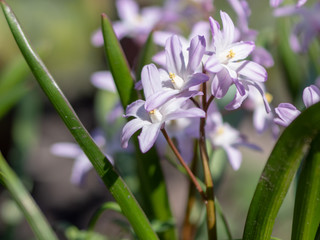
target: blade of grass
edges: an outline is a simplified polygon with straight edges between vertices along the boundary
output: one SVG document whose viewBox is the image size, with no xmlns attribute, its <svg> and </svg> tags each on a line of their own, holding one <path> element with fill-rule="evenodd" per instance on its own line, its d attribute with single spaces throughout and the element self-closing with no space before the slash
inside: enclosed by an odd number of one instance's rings
<svg viewBox="0 0 320 240">
<path fill-rule="evenodd" d="M 262 173 L 257 187 L 254 194 L 249 210 L 245 226 L 243 238 L 245 240 L 253 239 L 254 240 L 269 240 L 271 236 L 272 231 L 276 216 L 294 176 L 295 175 L 300 164 L 303 156 L 309 148 L 312 140 L 320 134 L 320 103 L 317 103 L 304 111 L 285 129 L 276 144 L 270 156 Z"/>
<path fill-rule="evenodd" d="M 13 198 L 24 215 L 36 237 L 41 240 L 56 240 L 58 239 L 46 220 L 39 208 L 21 182 L 17 176 L 9 166 L 4 158 L 0 152 L 0 181 L 6 188 L 10 193 Z"/>
<path fill-rule="evenodd" d="M 292 240 L 304 240 L 315 239 L 316 234 L 320 223 L 320 147 L 320 135 L 311 143 L 311 148 L 307 157 L 304 161 L 302 169 L 299 178 L 298 185 L 296 193 L 294 213 L 292 232 Z"/>
<path fill-rule="evenodd" d="M 144 213 L 123 180 L 116 172 L 111 164 L 98 147 L 82 124 L 66 98 L 41 60 L 32 49 L 25 36 L 13 12 L 4 0 L 0 0 L 0 4 L 12 33 L 17 43 L 31 70 L 42 89 L 47 96 L 66 125 L 71 133 L 74 137 L 91 162 L 98 174 L 102 179 L 108 189 L 120 206 L 124 214 L 127 218 L 139 238 L 147 240 L 156 239 L 158 238 L 152 229 L 150 224 Z"/>
</svg>

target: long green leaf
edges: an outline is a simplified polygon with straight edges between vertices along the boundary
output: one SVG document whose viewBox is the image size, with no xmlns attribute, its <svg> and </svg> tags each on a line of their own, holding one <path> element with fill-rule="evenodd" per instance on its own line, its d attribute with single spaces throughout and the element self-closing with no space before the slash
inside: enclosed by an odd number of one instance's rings
<svg viewBox="0 0 320 240">
<path fill-rule="evenodd" d="M 304 240 L 315 239 L 316 233 L 320 223 L 320 135 L 311 143 L 311 148 L 307 157 L 304 162 L 299 179 L 296 195 L 295 204 L 293 224 L 292 231 L 292 240 Z"/>
<path fill-rule="evenodd" d="M 277 142 L 269 158 L 263 171 L 253 197 L 249 210 L 245 226 L 243 239 L 247 240 L 251 239 L 256 240 L 269 240 L 271 236 L 272 231 L 276 216 L 296 172 L 306 151 L 310 146 L 311 141 L 320 133 L 320 102 L 303 111 L 284 131 Z"/>
<path fill-rule="evenodd" d="M 137 98 L 136 92 L 134 90 L 134 83 L 127 60 L 126 59 L 120 44 L 115 35 L 111 24 L 106 14 L 102 14 L 102 30 L 104 39 L 104 43 L 105 51 L 108 62 L 109 67 L 114 79 L 115 79 L 115 84 L 117 88 L 120 98 L 124 110 L 129 103 Z"/>
<path fill-rule="evenodd" d="M 156 150 L 154 147 L 145 154 L 141 153 L 137 139 L 134 136 L 137 155 L 137 169 L 140 182 L 140 187 L 143 198 L 143 207 L 149 219 L 167 222 L 172 221 L 172 214 L 170 208 L 166 187 L 163 174 L 160 163 L 160 160 Z M 104 38 L 105 50 L 109 66 L 119 93 L 120 98 L 124 109 L 126 109 L 126 106 L 133 101 L 137 100 L 137 93 L 134 91 L 133 80 L 131 76 L 129 67 L 119 42 L 113 30 L 111 22 L 104 13 L 102 16 L 102 30 Z M 173 240 L 176 239 L 176 235 L 175 230 L 171 228 L 167 231 L 159 234 L 161 239 Z M 146 50 L 145 57 L 148 55 L 149 50 Z M 150 35 L 149 42 L 150 43 L 152 35 Z"/>
<path fill-rule="evenodd" d="M 21 182 L 17 176 L 9 166 L 4 158 L 0 151 L 0 182 L 3 183 L 25 216 L 29 224 L 37 239 L 42 240 L 56 240 L 58 239 L 45 218 L 39 208 Z"/>
<path fill-rule="evenodd" d="M 144 213 L 136 201 L 134 197 L 120 176 L 116 172 L 111 164 L 98 147 L 80 121 L 69 103 L 40 59 L 32 49 L 25 36 L 13 12 L 4 0 L 0 0 L 0 3 L 12 33 L 20 49 L 28 64 L 39 84 L 74 137 L 91 162 L 97 172 L 115 199 L 119 204 L 124 214 L 131 224 L 134 230 L 139 238 L 149 240 L 158 238 L 152 229 L 150 224 Z"/>
</svg>

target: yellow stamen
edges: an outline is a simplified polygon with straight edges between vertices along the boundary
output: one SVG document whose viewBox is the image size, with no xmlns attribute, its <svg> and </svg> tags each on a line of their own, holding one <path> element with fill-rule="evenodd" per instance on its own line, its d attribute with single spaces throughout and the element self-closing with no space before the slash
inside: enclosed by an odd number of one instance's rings
<svg viewBox="0 0 320 240">
<path fill-rule="evenodd" d="M 266 92 L 268 93 L 265 93 L 265 96 L 269 104 L 270 102 L 271 104 L 272 99 L 273 101 L 273 97 L 270 93 Z"/>
<path fill-rule="evenodd" d="M 155 114 L 155 110 L 152 110 L 148 113 L 152 114 Z"/>
<path fill-rule="evenodd" d="M 225 56 L 229 59 L 232 59 L 235 55 L 234 51 L 232 49 L 230 50 L 229 51 L 229 52 L 227 56 Z"/>
<path fill-rule="evenodd" d="M 169 75 L 169 76 L 171 80 L 171 82 L 174 82 L 175 77 L 176 77 L 174 73 L 170 72 Z"/>
</svg>

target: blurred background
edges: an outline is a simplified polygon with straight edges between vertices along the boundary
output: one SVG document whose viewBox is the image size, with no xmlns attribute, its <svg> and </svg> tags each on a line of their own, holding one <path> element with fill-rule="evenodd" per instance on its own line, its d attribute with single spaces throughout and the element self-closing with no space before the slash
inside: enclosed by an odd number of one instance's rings
<svg viewBox="0 0 320 240">
<path fill-rule="evenodd" d="M 73 234 L 87 228 L 89 220 L 93 213 L 102 203 L 113 198 L 99 181 L 97 176 L 92 170 L 81 188 L 70 183 L 73 160 L 53 156 L 50 152 L 51 145 L 58 142 L 74 142 L 72 137 L 38 86 L 23 59 L 10 32 L 2 12 L 0 18 L 0 82 L 11 77 L 16 84 L 0 90 L 0 150 L 27 187 L 61 239 L 72 238 Z M 91 36 L 100 27 L 100 14 L 105 11 L 111 19 L 118 19 L 114 1 L 110 0 L 7 0 L 20 22 L 33 47 L 37 51 L 89 131 L 97 128 L 97 114 L 94 106 L 97 101 L 97 91 L 90 82 L 90 77 L 93 72 L 107 69 L 103 48 L 92 47 Z M 270 133 L 257 134 L 252 126 L 252 114 L 240 112 L 241 120 L 231 119 L 251 141 L 263 148 L 263 153 L 242 149 L 243 163 L 240 169 L 236 172 L 228 165 L 216 193 L 231 227 L 234 238 L 241 238 L 248 208 L 261 172 L 275 142 Z M 303 73 L 308 64 L 305 55 L 294 55 L 301 63 L 301 77 L 296 84 L 296 93 L 292 95 L 285 79 L 287 75 L 279 55 L 279 39 L 276 33 L 281 21 L 273 19 L 269 1 L 256 1 L 252 0 L 248 3 L 252 9 L 250 27 L 260 31 L 258 42 L 263 45 L 273 54 L 275 65 L 268 69 L 269 78 L 267 82 L 268 91 L 273 94 L 273 106 L 277 106 L 280 102 L 293 102 L 301 106 L 301 90 L 312 81 L 312 76 Z M 0 239 L 34 239 L 32 232 L 6 190 L 0 186 Z M 186 179 L 169 164 L 163 161 L 173 213 L 179 226 L 183 220 L 188 188 Z M 290 239 L 291 221 L 293 213 L 293 191 L 290 191 L 279 213 L 273 235 L 282 239 Z M 114 219 L 125 220 L 118 214 L 108 211 L 103 214 L 96 227 L 96 231 L 113 239 L 120 239 L 129 235 Z M 215 1 L 215 18 L 220 19 L 217 12 L 221 9 L 229 13 L 234 20 L 235 14 L 225 1 Z M 133 42 L 127 39 L 121 41 L 130 59 L 134 58 Z M 141 6 L 161 4 L 161 0 L 139 0 Z M 219 239 L 227 239 L 223 231 Z"/>
</svg>

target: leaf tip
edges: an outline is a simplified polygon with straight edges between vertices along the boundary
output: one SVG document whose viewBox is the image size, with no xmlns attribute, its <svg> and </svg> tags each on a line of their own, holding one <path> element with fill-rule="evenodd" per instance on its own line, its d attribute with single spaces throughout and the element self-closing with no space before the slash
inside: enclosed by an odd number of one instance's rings
<svg viewBox="0 0 320 240">
<path fill-rule="evenodd" d="M 101 17 L 105 19 L 108 18 L 106 13 L 102 13 L 101 16 Z M 0 0 L 1 1 L 3 0 Z"/>
</svg>

